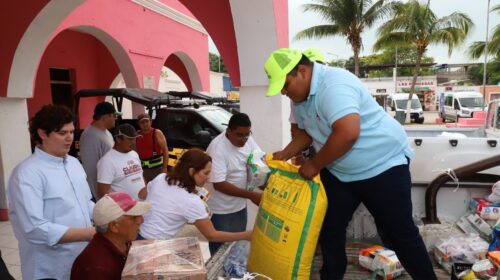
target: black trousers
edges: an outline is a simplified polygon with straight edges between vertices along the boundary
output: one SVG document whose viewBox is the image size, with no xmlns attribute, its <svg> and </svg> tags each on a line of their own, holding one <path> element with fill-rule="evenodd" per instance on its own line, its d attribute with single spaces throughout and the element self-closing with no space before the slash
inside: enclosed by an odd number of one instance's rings
<svg viewBox="0 0 500 280">
<path fill-rule="evenodd" d="M 413 279 L 431 280 L 437 279 L 424 244 L 418 230 L 413 221 L 412 214 L 411 189 L 411 180 L 408 165 L 401 165 L 392 168 L 370 179 L 351 182 L 341 182 L 326 169 L 322 170 L 320 174 L 328 199 L 328 207 L 321 234 L 321 245 L 324 263 L 321 272 L 321 280 L 343 279 L 346 270 L 347 260 L 345 249 L 346 239 L 346 229 L 354 212 L 362 201 L 374 218 L 384 244 L 390 244 L 391 249 L 395 251 L 403 266 Z"/>
<path fill-rule="evenodd" d="M 10 280 L 14 280 L 14 276 L 13 278 L 8 271 L 7 267 L 3 260 L 1 256 L 1 250 L 0 253 L 0 279 Z"/>
</svg>

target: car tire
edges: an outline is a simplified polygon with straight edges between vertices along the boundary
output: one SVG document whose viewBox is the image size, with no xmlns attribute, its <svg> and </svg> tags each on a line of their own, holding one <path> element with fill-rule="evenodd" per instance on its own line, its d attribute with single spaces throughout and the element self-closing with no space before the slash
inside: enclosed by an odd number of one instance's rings
<svg viewBox="0 0 500 280">
<path fill-rule="evenodd" d="M 419 124 L 423 124 L 424 122 L 424 118 L 419 118 L 421 119 L 416 119 L 415 122 Z"/>
</svg>

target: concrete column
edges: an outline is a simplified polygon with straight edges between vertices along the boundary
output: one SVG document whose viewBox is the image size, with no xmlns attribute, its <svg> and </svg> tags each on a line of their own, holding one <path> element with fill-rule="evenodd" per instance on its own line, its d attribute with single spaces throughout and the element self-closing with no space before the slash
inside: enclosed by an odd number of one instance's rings
<svg viewBox="0 0 500 280">
<path fill-rule="evenodd" d="M 0 221 L 8 220 L 7 211 L 6 191 L 8 180 L 12 171 L 16 165 L 26 158 L 31 154 L 31 150 L 30 135 L 28 129 L 28 113 L 26 99 L 22 98 L 0 98 L 0 185 Z"/>
<path fill-rule="evenodd" d="M 290 141 L 290 125 L 288 121 L 290 110 L 290 104 L 288 98 L 282 96 L 266 97 L 265 93 L 268 85 L 263 86 L 246 86 L 240 88 L 240 97 L 241 111 L 249 115 L 252 122 L 252 127 L 253 137 L 261 148 L 266 152 L 272 152 L 280 150 Z"/>
</svg>

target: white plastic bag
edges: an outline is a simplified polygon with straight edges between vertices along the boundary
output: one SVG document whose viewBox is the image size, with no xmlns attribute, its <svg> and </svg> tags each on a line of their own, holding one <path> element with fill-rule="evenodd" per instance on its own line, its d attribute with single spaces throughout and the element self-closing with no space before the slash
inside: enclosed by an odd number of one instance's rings
<svg viewBox="0 0 500 280">
<path fill-rule="evenodd" d="M 269 168 L 265 162 L 266 153 L 262 151 L 258 150 L 253 150 L 250 154 L 247 160 L 247 189 L 252 192 L 256 188 L 265 185 L 269 176 L 271 172 L 270 168 Z"/>
<path fill-rule="evenodd" d="M 488 197 L 487 199 L 492 202 L 496 203 L 500 203 L 500 181 L 497 181 L 492 187 L 492 192 Z"/>
</svg>

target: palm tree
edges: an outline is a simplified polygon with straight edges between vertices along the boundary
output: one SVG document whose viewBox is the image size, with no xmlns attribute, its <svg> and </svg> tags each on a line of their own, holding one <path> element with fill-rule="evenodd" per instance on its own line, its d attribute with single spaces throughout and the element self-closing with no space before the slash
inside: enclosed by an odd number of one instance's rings
<svg viewBox="0 0 500 280">
<path fill-rule="evenodd" d="M 493 33 L 488 43 L 488 54 L 498 57 L 500 57 L 500 23 L 494 27 Z M 474 59 L 477 59 L 484 55 L 485 51 L 485 41 L 476 41 L 471 44 L 468 50 L 469 56 Z M 491 12 L 498 12 L 500 15 L 500 5 L 497 5 L 491 9 Z"/>
<path fill-rule="evenodd" d="M 378 20 L 389 14 L 391 10 L 392 4 L 383 4 L 388 0 L 380 0 L 372 4 L 372 0 L 317 0 L 317 3 L 308 4 L 304 4 L 303 8 L 305 12 L 310 11 L 316 12 L 322 16 L 324 20 L 328 21 L 327 24 L 310 27 L 299 32 L 294 38 L 296 40 L 307 38 L 309 39 L 314 38 L 319 39 L 330 36 L 342 36 L 346 37 L 347 41 L 351 46 L 354 53 L 355 76 L 359 76 L 359 53 L 363 45 L 361 35 L 365 28 L 369 28 Z"/>
<path fill-rule="evenodd" d="M 448 55 L 451 55 L 453 49 L 463 43 L 473 25 L 472 21 L 466 14 L 455 12 L 445 17 L 439 18 L 429 8 L 429 2 L 423 4 L 416 0 L 412 0 L 405 3 L 399 3 L 394 6 L 394 12 L 393 17 L 379 28 L 379 35 L 373 49 L 377 51 L 382 49 L 401 46 L 414 48 L 417 54 L 415 70 L 410 91 L 409 98 L 407 105 L 407 113 L 410 112 L 412 96 L 414 92 L 417 78 L 420 70 L 420 65 L 429 45 L 435 45 L 444 44 L 448 46 Z M 410 113 L 406 114 L 406 122 L 410 122 Z"/>
</svg>

